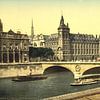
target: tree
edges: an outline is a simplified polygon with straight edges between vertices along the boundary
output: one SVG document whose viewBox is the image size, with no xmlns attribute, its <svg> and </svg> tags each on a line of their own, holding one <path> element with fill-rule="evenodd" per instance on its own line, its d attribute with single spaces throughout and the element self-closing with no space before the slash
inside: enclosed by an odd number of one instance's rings
<svg viewBox="0 0 100 100">
<path fill-rule="evenodd" d="M 52 60 L 52 59 L 54 55 L 54 53 L 52 49 L 50 48 L 44 48 L 40 47 L 38 48 L 34 47 L 30 47 L 29 50 L 29 55 L 30 59 L 33 58 L 35 58 L 40 57 L 42 61 L 43 60 L 45 59 L 43 58 L 47 58 L 44 60 L 50 59 L 48 60 Z"/>
</svg>

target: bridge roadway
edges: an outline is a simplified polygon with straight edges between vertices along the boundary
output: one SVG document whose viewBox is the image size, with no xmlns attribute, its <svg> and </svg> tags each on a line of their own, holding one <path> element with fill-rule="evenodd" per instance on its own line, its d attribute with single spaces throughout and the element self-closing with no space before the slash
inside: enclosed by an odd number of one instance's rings
<svg viewBox="0 0 100 100">
<path fill-rule="evenodd" d="M 74 78 L 77 78 L 83 75 L 85 71 L 86 72 L 88 70 L 92 69 L 97 68 L 97 71 L 99 67 L 100 69 L 100 62 L 27 62 L 29 63 L 25 62 L 27 63 L 0 63 L 0 78 L 9 77 L 13 77 L 19 75 L 28 75 L 30 71 L 31 68 L 33 76 L 35 74 L 43 74 L 45 70 L 51 67 L 58 66 L 56 67 L 61 67 L 66 69 L 73 73 Z"/>
</svg>

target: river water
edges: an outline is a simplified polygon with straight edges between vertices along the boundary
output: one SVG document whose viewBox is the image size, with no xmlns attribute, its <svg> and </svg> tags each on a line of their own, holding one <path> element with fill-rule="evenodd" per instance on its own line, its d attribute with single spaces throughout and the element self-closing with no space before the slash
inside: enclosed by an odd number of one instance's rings
<svg viewBox="0 0 100 100">
<path fill-rule="evenodd" d="M 55 96 L 68 93 L 79 91 L 91 88 L 100 87 L 100 84 L 87 85 L 83 86 L 70 86 L 70 83 L 73 82 L 73 77 L 72 73 L 68 71 L 69 72 L 63 71 L 65 72 L 58 72 L 50 74 L 48 74 L 48 78 L 44 80 L 33 81 L 21 82 L 15 82 L 10 79 L 0 79 L 0 100 L 4 100 L 2 99 L 7 98 L 7 100 L 38 100 L 49 97 L 54 96 Z"/>
</svg>

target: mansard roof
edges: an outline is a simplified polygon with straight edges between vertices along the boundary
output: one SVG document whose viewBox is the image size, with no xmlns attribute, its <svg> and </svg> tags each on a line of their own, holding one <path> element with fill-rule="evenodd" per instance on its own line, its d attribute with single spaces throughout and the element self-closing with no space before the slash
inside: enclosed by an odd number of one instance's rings
<svg viewBox="0 0 100 100">
<path fill-rule="evenodd" d="M 48 41 L 58 41 L 58 33 L 54 33 L 54 34 L 49 35 L 47 39 L 45 40 Z"/>
<path fill-rule="evenodd" d="M 81 33 L 75 34 L 71 33 L 70 35 L 70 39 L 73 41 L 78 40 L 84 41 L 91 40 L 89 41 L 93 40 L 91 41 L 95 40 L 98 40 L 98 38 L 97 38 L 93 35 L 83 34 L 79 34 Z"/>
</svg>

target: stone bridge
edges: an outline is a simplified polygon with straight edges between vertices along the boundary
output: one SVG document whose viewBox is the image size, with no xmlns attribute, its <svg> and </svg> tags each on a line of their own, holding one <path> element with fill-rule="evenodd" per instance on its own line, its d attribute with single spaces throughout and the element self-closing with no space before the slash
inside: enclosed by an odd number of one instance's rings
<svg viewBox="0 0 100 100">
<path fill-rule="evenodd" d="M 97 68 L 97 71 L 99 67 L 100 69 L 100 62 L 90 62 L 92 63 L 88 62 L 80 62 L 82 63 L 78 62 L 42 62 L 41 65 L 41 69 L 40 73 L 43 74 L 46 69 L 51 67 L 55 67 L 54 66 L 66 68 L 68 70 L 73 73 L 75 79 L 76 78 L 77 78 L 82 75 L 88 70 L 90 70 L 96 68 Z"/>
<path fill-rule="evenodd" d="M 91 69 L 95 69 L 100 70 L 100 62 L 32 62 L 28 63 L 22 63 L 18 64 L 20 63 L 5 64 L 7 63 L 3 64 L 4 63 L 0 64 L 0 77 L 11 77 L 19 75 L 28 75 L 30 73 L 30 69 L 32 70 L 32 74 L 42 74 L 46 71 L 44 70 L 51 68 L 49 67 L 53 67 L 55 66 L 64 68 L 68 70 L 73 73 L 74 78 L 77 78 L 84 74 L 85 72 L 91 70 Z"/>
</svg>

